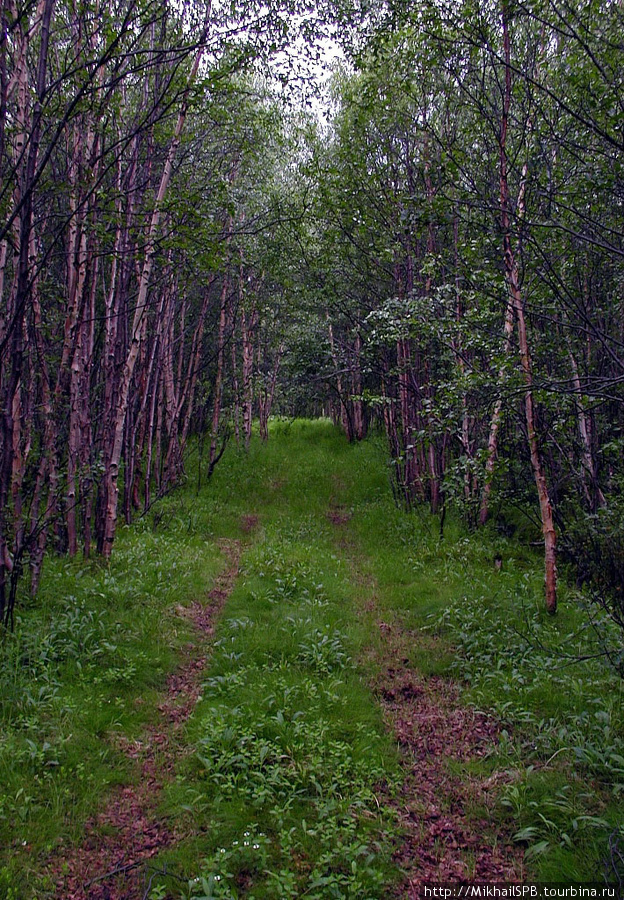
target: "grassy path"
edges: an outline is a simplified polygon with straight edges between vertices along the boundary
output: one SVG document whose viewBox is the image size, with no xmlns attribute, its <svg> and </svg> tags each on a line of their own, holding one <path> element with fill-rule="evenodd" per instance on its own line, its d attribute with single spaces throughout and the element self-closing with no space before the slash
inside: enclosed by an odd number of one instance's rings
<svg viewBox="0 0 624 900">
<path fill-rule="evenodd" d="M 214 634 L 215 624 L 231 592 L 237 576 L 241 549 L 238 541 L 228 541 L 218 544 L 228 565 L 217 577 L 205 601 L 178 608 L 178 613 L 192 624 L 196 638 L 185 647 L 184 660 L 168 677 L 161 701 L 157 704 L 160 717 L 146 729 L 139 740 L 130 741 L 120 736 L 117 742 L 122 752 L 140 766 L 140 775 L 135 783 L 119 785 L 95 818 L 89 821 L 87 840 L 56 856 L 50 866 L 50 880 L 55 884 L 57 900 L 108 900 L 113 897 L 142 897 L 150 894 L 148 861 L 181 840 L 173 818 L 160 816 L 157 806 L 163 787 L 174 775 L 179 756 L 187 748 L 182 730 L 192 713 L 201 691 L 201 680 L 207 664 L 206 650 Z"/>
<path fill-rule="evenodd" d="M 196 808 L 190 833 L 202 835 L 201 848 L 210 847 L 189 894 L 196 897 L 240 895 L 314 898 L 411 896 L 418 881 L 464 877 L 515 878 L 514 853 L 507 860 L 483 814 L 470 825 L 462 793 L 447 773 L 447 761 L 484 753 L 496 738 L 492 726 L 461 707 L 452 691 L 427 687 L 414 670 L 406 646 L 415 643 L 385 603 L 370 567 L 383 548 L 374 539 L 367 555 L 357 524 L 364 519 L 357 505 L 374 505 L 388 490 L 382 466 L 370 469 L 370 455 L 360 459 L 329 427 L 317 424 L 287 428 L 235 475 L 222 469 L 222 481 L 239 485 L 240 520 L 254 523 L 238 579 L 223 615 L 202 696 L 189 729 L 190 743 L 199 749 L 183 775 L 191 791 L 172 803 Z M 401 878 L 395 865 L 399 858 L 409 876 Z M 188 856 L 187 869 L 201 851 L 198 845 Z"/>
<path fill-rule="evenodd" d="M 505 837 L 523 821 L 500 802 L 529 781 L 492 716 L 469 709 L 447 673 L 455 657 L 432 621 L 441 622 L 470 584 L 476 583 L 475 602 L 499 595 L 505 583 L 492 563 L 492 548 L 450 528 L 443 545 L 427 516 L 405 516 L 392 505 L 382 449 L 373 442 L 351 447 L 327 423 L 276 424 L 269 444 L 223 460 L 199 498 L 183 491 L 160 503 L 152 518 L 121 534 L 112 568 L 51 561 L 39 606 L 24 610 L 20 630 L 6 648 L 2 713 L 6 731 L 0 761 L 5 776 L 0 831 L 7 851 L 0 864 L 0 900 L 163 900 L 221 898 L 286 898 L 375 900 L 416 898 L 422 881 L 519 880 L 524 874 L 520 852 Z M 539 583 L 539 566 L 523 558 L 507 563 L 509 585 Z M 27 658 L 36 678 L 19 664 Z"/>
</svg>

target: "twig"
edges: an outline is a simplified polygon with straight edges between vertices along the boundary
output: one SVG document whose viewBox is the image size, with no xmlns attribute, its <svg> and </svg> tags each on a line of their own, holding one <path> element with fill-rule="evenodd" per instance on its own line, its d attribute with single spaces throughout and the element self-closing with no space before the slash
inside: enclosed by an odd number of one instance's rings
<svg viewBox="0 0 624 900">
<path fill-rule="evenodd" d="M 119 865 L 114 869 L 102 875 L 100 875 L 83 884 L 83 890 L 96 883 L 126 872 L 143 865 L 144 861 L 138 861 L 136 862 L 124 865 Z"/>
</svg>

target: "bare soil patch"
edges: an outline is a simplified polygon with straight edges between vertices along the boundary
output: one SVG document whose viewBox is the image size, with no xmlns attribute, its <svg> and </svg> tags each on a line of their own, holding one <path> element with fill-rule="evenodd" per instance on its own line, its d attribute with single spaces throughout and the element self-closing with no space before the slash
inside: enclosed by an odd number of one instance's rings
<svg viewBox="0 0 624 900">
<path fill-rule="evenodd" d="M 243 533 L 247 534 L 254 530 L 257 526 L 259 521 L 259 516 L 255 514 L 246 514 L 241 517 L 240 524 L 241 529 Z"/>
<path fill-rule="evenodd" d="M 217 578 L 205 601 L 178 608 L 177 612 L 192 621 L 197 630 L 198 640 L 188 645 L 185 662 L 169 677 L 160 708 L 161 721 L 146 732 L 141 741 L 121 741 L 120 745 L 129 758 L 136 759 L 140 769 L 137 784 L 123 786 L 114 791 L 104 810 L 85 824 L 85 840 L 63 856 L 60 851 L 50 862 L 48 872 L 55 883 L 57 900 L 137 900 L 144 897 L 149 888 L 148 862 L 162 850 L 172 845 L 182 836 L 173 824 L 158 817 L 156 810 L 163 784 L 173 777 L 176 760 L 184 749 L 180 746 L 179 733 L 194 708 L 200 693 L 201 679 L 208 659 L 207 642 L 213 635 L 216 621 L 236 581 L 241 553 L 240 542 L 219 541 L 219 547 L 226 557 L 227 567 Z"/>
<path fill-rule="evenodd" d="M 462 704 L 458 686 L 446 679 L 434 676 L 426 677 L 409 668 L 408 649 L 415 635 L 403 633 L 398 626 L 378 623 L 384 637 L 383 668 L 373 687 L 382 705 L 386 721 L 395 734 L 401 752 L 404 778 L 400 799 L 395 802 L 405 834 L 404 842 L 394 858 L 405 872 L 405 879 L 395 896 L 404 900 L 420 897 L 423 883 L 502 882 L 517 883 L 522 880 L 522 854 L 506 834 L 500 834 L 489 815 L 495 800 L 495 787 L 501 780 L 492 777 L 480 779 L 461 767 L 490 753 L 498 741 L 499 729 L 495 719 Z"/>
<path fill-rule="evenodd" d="M 329 521 L 337 527 L 346 525 L 352 517 L 352 513 L 344 507 L 331 507 L 326 515 Z"/>
<path fill-rule="evenodd" d="M 335 526 L 339 527 L 344 526 L 351 520 L 353 514 L 351 510 L 346 507 L 338 498 L 343 490 L 344 486 L 343 482 L 334 475 L 332 480 L 336 493 L 330 498 L 328 510 L 326 514 L 327 519 Z"/>
</svg>

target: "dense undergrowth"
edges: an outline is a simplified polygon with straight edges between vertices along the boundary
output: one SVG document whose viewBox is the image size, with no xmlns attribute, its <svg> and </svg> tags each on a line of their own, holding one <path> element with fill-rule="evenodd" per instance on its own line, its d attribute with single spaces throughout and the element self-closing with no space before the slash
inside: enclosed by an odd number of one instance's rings
<svg viewBox="0 0 624 900">
<path fill-rule="evenodd" d="M 178 823 L 183 839 L 155 862 L 150 896 L 158 897 L 384 897 L 396 876 L 389 859 L 397 831 L 385 800 L 401 780 L 395 751 L 369 687 L 383 636 L 374 621 L 393 621 L 414 636 L 407 666 L 467 682 L 466 701 L 495 712 L 504 728 L 498 748 L 477 766 L 479 775 L 501 774 L 496 814 L 526 847 L 530 877 L 566 881 L 622 877 L 613 867 L 622 830 L 621 795 L 624 784 L 624 737 L 621 682 L 600 654 L 605 621 L 591 623 L 579 593 L 566 587 L 555 621 L 543 614 L 541 560 L 494 529 L 468 534 L 451 518 L 440 541 L 438 523 L 420 511 L 407 515 L 393 506 L 382 445 L 374 440 L 351 446 L 326 422 L 274 423 L 269 445 L 254 444 L 248 457 L 229 451 L 198 499 L 190 487 L 161 502 L 152 514 L 121 534 L 109 569 L 95 563 L 48 559 L 41 593 L 35 603 L 22 598 L 15 633 L 4 636 L 0 665 L 0 899 L 52 898 L 55 886 L 45 873 L 48 859 L 83 839 L 85 821 L 104 805 L 113 787 L 138 778 L 137 764 L 123 752 L 123 739 L 137 740 L 157 715 L 167 675 L 177 664 L 190 637 L 190 625 L 179 609 L 206 595 L 223 562 L 216 540 L 228 537 L 242 542 L 241 573 L 219 624 L 199 703 L 187 725 L 177 769 L 156 803 L 159 813 Z"/>
<path fill-rule="evenodd" d="M 527 858 L 542 878 L 554 881 L 561 875 L 573 881 L 603 880 L 620 883 L 623 877 L 620 849 L 624 840 L 624 817 L 621 812 L 624 780 L 623 686 L 605 658 L 605 646 L 614 647 L 619 637 L 610 620 L 571 593 L 557 623 L 547 617 L 512 575 L 501 574 L 499 590 L 493 597 L 476 578 L 472 583 L 472 596 L 459 598 L 436 619 L 438 631 L 451 638 L 459 652 L 449 668 L 452 673 L 466 679 L 471 686 L 468 697 L 482 708 L 492 709 L 508 728 L 503 733 L 499 757 L 508 767 L 509 783 L 501 801 L 514 820 L 516 839 L 528 843 Z"/>
</svg>

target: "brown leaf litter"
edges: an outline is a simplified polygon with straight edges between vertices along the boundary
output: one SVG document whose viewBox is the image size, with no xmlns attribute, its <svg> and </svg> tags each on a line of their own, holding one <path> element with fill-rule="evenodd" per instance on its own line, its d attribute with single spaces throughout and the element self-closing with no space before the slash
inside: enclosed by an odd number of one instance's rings
<svg viewBox="0 0 624 900">
<path fill-rule="evenodd" d="M 423 896 L 423 885 L 470 883 L 521 883 L 523 875 L 522 850 L 512 842 L 510 834 L 500 832 L 491 813 L 496 803 L 500 784 L 509 777 L 501 773 L 479 779 L 470 770 L 470 764 L 495 750 L 500 728 L 495 719 L 462 703 L 459 686 L 448 679 L 420 674 L 410 665 L 410 650 L 425 637 L 403 629 L 399 622 L 377 622 L 383 637 L 380 650 L 369 650 L 380 667 L 380 673 L 372 685 L 382 707 L 387 728 L 395 735 L 400 752 L 402 779 L 399 798 L 388 797 L 387 802 L 395 808 L 403 831 L 402 841 L 393 858 L 403 871 L 404 879 L 391 896 L 399 900 L 414 900 Z M 374 578 L 358 569 L 352 538 L 341 529 L 337 533 L 337 543 L 350 557 L 354 579 L 366 587 L 362 613 L 374 616 L 378 606 L 371 588 Z M 330 503 L 330 518 L 338 526 L 345 524 L 331 515 L 334 504 Z"/>
<path fill-rule="evenodd" d="M 409 648 L 414 636 L 403 632 L 399 626 L 377 623 L 384 635 L 384 668 L 373 686 L 383 708 L 385 720 L 396 736 L 402 758 L 403 780 L 399 798 L 391 801 L 397 810 L 405 838 L 394 858 L 406 875 L 395 896 L 404 900 L 421 897 L 422 884 L 482 882 L 493 883 L 519 883 L 522 879 L 522 854 L 507 834 L 499 834 L 490 816 L 500 778 L 478 778 L 469 771 L 469 764 L 486 756 L 497 745 L 499 729 L 494 718 L 462 704 L 458 686 L 445 678 L 421 675 L 409 667 Z"/>
</svg>

